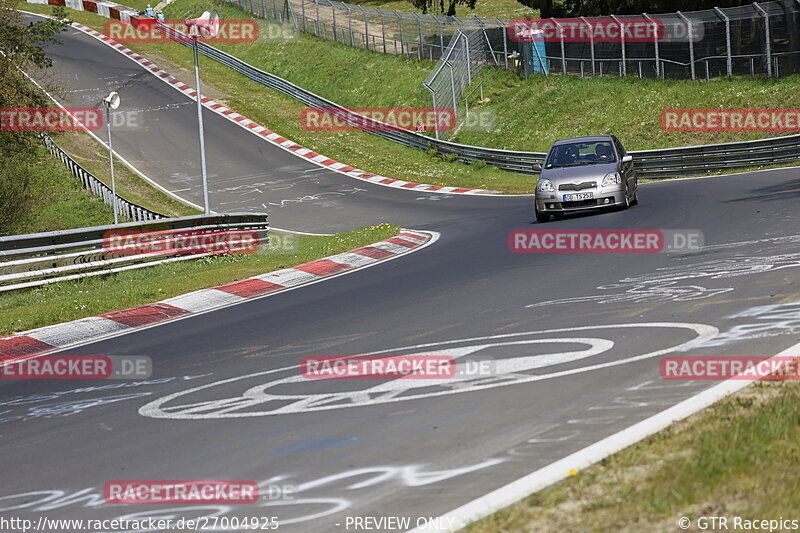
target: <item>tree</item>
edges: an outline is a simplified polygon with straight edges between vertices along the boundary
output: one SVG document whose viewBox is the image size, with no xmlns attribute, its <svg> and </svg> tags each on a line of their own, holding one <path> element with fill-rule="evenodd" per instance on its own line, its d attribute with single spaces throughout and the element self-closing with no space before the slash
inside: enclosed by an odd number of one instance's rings
<svg viewBox="0 0 800 533">
<path fill-rule="evenodd" d="M 529 7 L 540 10 L 540 18 L 549 18 L 557 16 L 554 11 L 554 7 L 553 0 L 517 0 L 522 4 Z"/>
<path fill-rule="evenodd" d="M 605 16 L 613 14 L 639 14 L 645 12 L 651 14 L 680 11 L 690 11 L 708 9 L 715 7 L 727 7 L 752 4 L 746 0 L 564 0 L 556 4 L 551 0 L 517 0 L 522 4 L 531 7 L 541 9 L 541 18 L 558 17 L 599 16 Z"/>
<path fill-rule="evenodd" d="M 470 9 L 474 9 L 476 0 L 410 0 L 413 5 L 422 11 L 422 13 L 428 13 L 434 11 L 444 15 L 452 16 L 456 16 L 456 5 L 465 5 Z"/>
<path fill-rule="evenodd" d="M 65 10 L 59 7 L 53 11 L 58 20 L 46 19 L 40 22 L 26 24 L 21 13 L 15 9 L 18 0 L 0 0 L 0 86 L 0 111 L 12 107 L 40 107 L 48 104 L 47 96 L 24 74 L 35 70 L 41 71 L 50 67 L 52 63 L 45 53 L 43 45 L 56 41 L 55 36 L 66 28 L 68 23 L 64 21 Z M 0 206 L 0 228 L 6 225 L 24 206 L 26 200 L 31 158 L 37 145 L 36 139 L 31 132 L 0 131 Z"/>
</svg>

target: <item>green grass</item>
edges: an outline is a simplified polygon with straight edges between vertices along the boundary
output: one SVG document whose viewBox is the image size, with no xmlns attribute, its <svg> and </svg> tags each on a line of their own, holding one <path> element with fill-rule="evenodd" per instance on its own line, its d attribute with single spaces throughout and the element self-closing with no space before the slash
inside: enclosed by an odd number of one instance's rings
<svg viewBox="0 0 800 533">
<path fill-rule="evenodd" d="M 329 236 L 298 236 L 296 251 L 290 253 L 274 251 L 267 247 L 255 254 L 210 257 L 156 266 L 100 277 L 95 277 L 72 282 L 61 282 L 35 289 L 4 294 L 0 299 L 0 336 L 6 334 L 155 302 L 198 289 L 210 287 L 293 266 L 383 240 L 398 233 L 399 228 L 386 224 Z"/>
<path fill-rule="evenodd" d="M 109 224 L 113 224 L 113 210 L 98 197 L 83 188 L 81 182 L 58 160 L 41 147 L 31 162 L 32 173 L 22 213 L 13 223 L 2 229 L 1 234 L 24 234 Z M 115 169 L 118 195 L 151 210 L 170 216 L 182 216 L 200 213 L 168 197 L 146 183 L 122 165 L 116 164 Z M 69 133 L 55 136 L 54 140 L 82 166 L 108 185 L 110 173 L 107 154 L 98 143 L 84 133 Z"/>
<path fill-rule="evenodd" d="M 100 198 L 83 189 L 81 184 L 61 162 L 50 155 L 44 148 L 39 147 L 30 162 L 32 170 L 28 189 L 21 214 L 12 224 L 4 228 L 2 234 L 9 235 L 42 232 L 113 223 L 113 212 L 110 206 L 106 206 Z"/>
<path fill-rule="evenodd" d="M 633 150 L 763 138 L 771 134 L 726 132 L 714 133 L 666 133 L 660 129 L 660 110 L 670 107 L 800 107 L 800 76 L 788 76 L 774 81 L 745 79 L 701 81 L 661 80 L 604 77 L 581 79 L 575 76 L 554 75 L 549 78 L 539 75 L 525 81 L 517 73 L 496 68 L 486 68 L 482 77 L 485 97 L 490 100 L 479 107 L 494 111 L 498 119 L 491 131 L 460 131 L 453 140 L 467 144 L 531 151 L 546 151 L 554 140 L 570 136 L 605 132 L 618 135 Z M 284 78 L 342 105 L 354 107 L 366 105 L 399 106 L 431 106 L 430 94 L 420 85 L 434 65 L 430 62 L 404 59 L 356 49 L 304 35 L 288 41 L 259 42 L 254 45 L 230 44 L 219 46 L 245 61 Z M 181 18 L 212 7 L 219 9 L 222 17 L 253 17 L 227 4 L 205 0 L 179 0 L 168 7 L 167 17 Z"/>
<path fill-rule="evenodd" d="M 539 10 L 528 7 L 515 0 L 477 0 L 474 9 L 470 9 L 467 5 L 456 5 L 456 16 L 464 18 L 478 17 L 485 18 L 515 19 L 522 18 L 539 18 Z M 406 0 L 351 0 L 349 3 L 378 9 L 422 13 L 422 11 Z"/>
<path fill-rule="evenodd" d="M 303 105 L 288 97 L 252 82 L 222 65 L 201 57 L 201 69 L 206 93 L 242 114 L 283 135 L 318 152 L 364 170 L 398 179 L 438 185 L 450 185 L 516 192 L 532 192 L 532 178 L 478 165 L 473 166 L 444 161 L 431 154 L 407 148 L 364 132 L 310 132 L 302 127 L 300 117 Z M 261 40 L 252 44 L 224 44 L 219 47 L 265 70 L 272 71 L 298 84 L 348 106 L 368 105 L 430 107 L 420 83 L 434 64 L 356 49 L 303 35 L 290 40 Z M 172 74 L 193 86 L 193 61 L 190 49 L 172 43 L 160 44 L 127 44 L 132 49 L 147 56 Z M 181 19 L 210 8 L 218 9 L 222 18 L 246 18 L 245 12 L 223 3 L 182 0 L 167 7 L 164 12 L 167 19 Z M 89 12 L 68 10 L 72 19 L 102 31 L 105 19 Z M 25 4 L 23 10 L 50 14 L 49 5 Z M 267 21 L 261 21 L 261 36 L 270 34 Z M 289 75 L 291 70 L 299 76 Z"/>
<path fill-rule="evenodd" d="M 796 467 L 800 454 L 800 387 L 797 382 L 758 382 L 729 398 L 573 476 L 467 528 L 472 533 L 539 531 L 678 531 L 677 518 L 687 516 L 695 523 L 699 516 L 740 516 L 747 519 L 797 518 L 791 514 L 800 504 Z"/>
<path fill-rule="evenodd" d="M 800 107 L 799 76 L 792 76 L 773 81 L 741 79 L 706 82 L 604 78 L 581 79 L 572 75 L 536 76 L 524 81 L 517 73 L 486 67 L 481 76 L 485 98 L 479 107 L 494 112 L 497 118 L 490 131 L 459 131 L 452 140 L 462 143 L 525 151 L 546 151 L 554 140 L 578 135 L 608 133 L 617 135 L 630 150 L 744 140 L 771 136 L 763 133 L 668 133 L 660 130 L 660 113 L 664 107 Z M 252 82 L 213 61 L 202 59 L 203 78 L 210 94 L 246 116 L 295 141 L 335 159 L 377 174 L 415 182 L 482 188 L 515 193 L 532 192 L 532 178 L 484 166 L 452 163 L 362 132 L 309 132 L 300 125 L 302 104 Z M 351 107 L 378 106 L 430 107 L 430 95 L 421 85 L 434 63 L 360 50 L 300 33 L 292 39 L 262 39 L 252 44 L 222 44 L 218 47 L 248 62 L 340 104 Z M 191 52 L 175 44 L 138 44 L 130 46 L 193 85 Z M 179 0 L 164 9 L 168 19 L 181 19 L 215 7 L 223 19 L 253 18 L 230 4 L 208 0 Z M 76 20 L 102 30 L 103 19 L 90 13 L 70 11 Z M 261 36 L 274 35 L 267 21 L 261 21 Z M 48 6 L 26 5 L 26 9 L 48 10 Z"/>
<path fill-rule="evenodd" d="M 566 137 L 607 133 L 617 135 L 629 150 L 650 149 L 746 140 L 776 136 L 781 134 L 724 132 L 710 133 L 679 133 L 662 131 L 660 121 L 661 111 L 665 108 L 731 108 L 762 107 L 769 108 L 796 107 L 800 105 L 800 76 L 794 75 L 772 81 L 743 79 L 700 81 L 686 81 L 601 77 L 582 79 L 574 76 L 552 75 L 548 78 L 538 75 L 524 82 L 511 72 L 492 69 L 486 76 L 490 82 L 484 84 L 484 96 L 491 101 L 481 106 L 496 112 L 497 120 L 492 132 L 462 131 L 457 138 L 458 142 L 515 150 L 545 151 L 553 141 Z"/>
<path fill-rule="evenodd" d="M 142 206 L 152 211 L 172 217 L 186 216 L 203 213 L 202 211 L 189 207 L 168 196 L 147 183 L 116 159 L 115 164 L 115 180 L 118 194 L 127 200 Z M 76 161 L 88 171 L 110 186 L 110 167 L 107 151 L 87 134 L 80 132 L 60 134 L 57 139 L 58 144 Z"/>
</svg>

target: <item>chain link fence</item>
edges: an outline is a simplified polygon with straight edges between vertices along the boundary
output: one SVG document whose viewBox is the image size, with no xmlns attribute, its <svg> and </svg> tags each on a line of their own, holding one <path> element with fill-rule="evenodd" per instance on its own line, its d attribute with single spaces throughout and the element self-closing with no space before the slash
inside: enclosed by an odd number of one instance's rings
<svg viewBox="0 0 800 533">
<path fill-rule="evenodd" d="M 446 116 L 441 110 L 447 109 L 452 111 L 453 116 L 460 120 L 460 103 L 464 96 L 466 90 L 478 74 L 490 55 L 488 43 L 485 38 L 486 34 L 481 27 L 456 31 L 438 63 L 424 81 L 423 86 L 431 93 L 432 105 L 436 112 L 437 117 Z M 468 112 L 469 102 L 464 99 L 464 111 Z M 434 130 L 437 140 L 441 129 L 437 126 Z"/>
<path fill-rule="evenodd" d="M 643 42 L 604 42 L 555 40 L 545 43 L 547 68 L 551 72 L 577 74 L 582 76 L 605 75 L 679 79 L 707 79 L 729 76 L 761 76 L 769 78 L 800 72 L 800 0 L 780 0 L 735 7 L 669 14 L 601 17 L 579 22 L 587 27 L 600 23 L 624 25 L 632 19 L 648 21 L 668 29 L 673 38 Z M 527 61 L 534 62 L 529 44 L 523 51 Z"/>
</svg>

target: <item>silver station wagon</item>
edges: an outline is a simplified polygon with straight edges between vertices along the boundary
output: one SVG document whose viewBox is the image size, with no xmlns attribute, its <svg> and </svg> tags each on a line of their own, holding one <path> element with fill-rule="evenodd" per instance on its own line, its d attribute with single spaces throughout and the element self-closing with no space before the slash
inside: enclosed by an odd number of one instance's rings
<svg viewBox="0 0 800 533">
<path fill-rule="evenodd" d="M 619 140 L 612 135 L 560 139 L 551 146 L 543 165 L 535 163 L 532 169 L 542 171 L 535 190 L 535 219 L 540 223 L 549 222 L 551 215 L 558 217 L 570 212 L 595 209 L 616 208 L 626 209 L 638 203 L 638 181 L 634 171 L 633 158 L 627 154 Z"/>
</svg>

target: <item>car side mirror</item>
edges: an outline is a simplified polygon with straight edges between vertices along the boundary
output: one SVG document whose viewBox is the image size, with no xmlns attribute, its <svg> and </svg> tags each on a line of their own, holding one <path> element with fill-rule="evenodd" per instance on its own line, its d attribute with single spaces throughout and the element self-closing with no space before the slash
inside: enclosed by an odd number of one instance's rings
<svg viewBox="0 0 800 533">
<path fill-rule="evenodd" d="M 625 163 L 631 162 L 633 159 L 634 158 L 630 155 L 627 155 L 622 158 L 622 162 Z"/>
<path fill-rule="evenodd" d="M 532 167 L 533 171 L 540 172 L 542 171 L 542 164 L 537 162 L 538 163 L 533 163 Z"/>
</svg>

